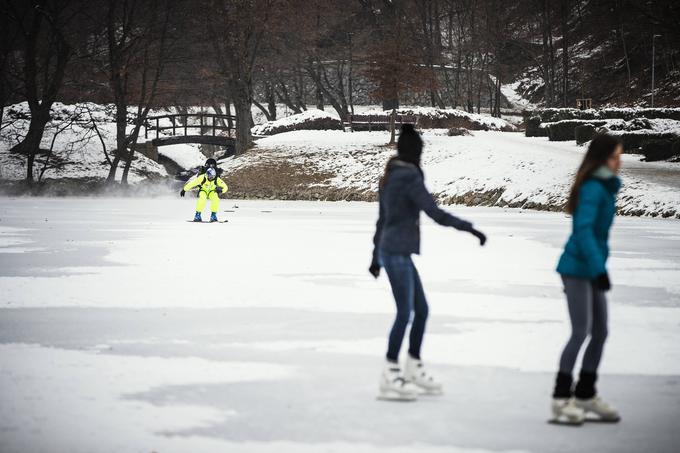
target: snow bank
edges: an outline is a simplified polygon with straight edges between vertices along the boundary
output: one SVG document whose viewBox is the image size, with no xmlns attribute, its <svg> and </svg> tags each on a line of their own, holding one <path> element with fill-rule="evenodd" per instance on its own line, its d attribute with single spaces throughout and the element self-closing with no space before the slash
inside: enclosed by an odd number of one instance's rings
<svg viewBox="0 0 680 453">
<path fill-rule="evenodd" d="M 506 120 L 485 115 L 471 113 L 456 109 L 442 109 L 431 107 L 413 107 L 397 109 L 396 113 L 400 115 L 408 115 L 417 117 L 417 127 L 424 129 L 443 128 L 462 127 L 473 130 L 492 130 L 515 131 L 518 129 Z M 388 115 L 392 112 L 376 109 L 363 112 L 362 115 Z"/>
<path fill-rule="evenodd" d="M 450 137 L 442 130 L 426 130 L 423 135 L 425 146 L 423 164 L 429 187 L 439 200 L 446 203 L 458 203 L 470 205 L 489 205 L 560 210 L 564 204 L 573 175 L 581 160 L 584 148 L 575 146 L 570 142 L 550 142 L 543 138 L 527 138 L 518 133 L 475 132 L 474 136 Z M 384 132 L 297 131 L 258 140 L 258 151 L 220 162 L 228 180 L 230 173 L 283 161 L 289 162 L 307 170 L 328 176 L 324 182 L 311 187 L 322 199 L 326 193 L 332 199 L 375 199 L 378 181 L 387 160 L 395 152 L 392 148 L 384 146 L 389 137 Z M 619 211 L 624 214 L 680 217 L 680 163 L 641 163 L 638 156 L 626 155 L 623 173 L 624 186 L 619 199 Z"/>
<path fill-rule="evenodd" d="M 178 165 L 181 169 L 188 170 L 202 165 L 205 163 L 206 157 L 203 153 L 201 153 L 197 145 L 185 144 L 176 144 L 174 145 L 158 146 L 158 154 L 169 159 Z"/>
<path fill-rule="evenodd" d="M 270 135 L 297 130 L 318 130 L 341 129 L 342 124 L 337 114 L 331 113 L 316 109 L 310 109 L 298 114 L 293 115 L 253 127 L 251 131 L 253 135 Z"/>
</svg>

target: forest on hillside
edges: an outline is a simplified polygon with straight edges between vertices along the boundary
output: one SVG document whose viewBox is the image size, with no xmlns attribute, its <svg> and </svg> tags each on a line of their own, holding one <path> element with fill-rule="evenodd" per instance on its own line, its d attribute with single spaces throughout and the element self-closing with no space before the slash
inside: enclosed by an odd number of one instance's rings
<svg viewBox="0 0 680 453">
<path fill-rule="evenodd" d="M 238 152 L 250 148 L 253 105 L 269 120 L 277 119 L 277 105 L 299 113 L 310 107 L 331 107 L 341 116 L 354 112 L 354 105 L 381 104 L 385 110 L 407 105 L 457 108 L 500 116 L 504 100 L 500 87 L 513 82 L 521 94 L 543 107 L 574 107 L 577 98 L 591 98 L 593 105 L 677 106 L 680 99 L 680 4 L 674 1 L 592 0 L 527 0 L 515 2 L 491 0 L 0 0 L 0 116 L 8 105 L 26 101 L 30 111 L 30 129 L 16 149 L 30 155 L 37 150 L 53 104 L 89 101 L 114 105 L 119 139 L 114 159 L 123 159 L 150 109 L 163 106 L 184 110 L 197 104 L 235 116 Z M 125 127 L 131 123 L 137 126 L 130 134 Z"/>
</svg>

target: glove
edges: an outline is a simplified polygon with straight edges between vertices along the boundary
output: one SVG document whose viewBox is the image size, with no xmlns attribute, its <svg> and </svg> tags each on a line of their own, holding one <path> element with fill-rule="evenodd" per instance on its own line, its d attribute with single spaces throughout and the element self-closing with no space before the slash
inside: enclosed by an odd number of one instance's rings
<svg viewBox="0 0 680 453">
<path fill-rule="evenodd" d="M 473 235 L 478 238 L 480 242 L 480 246 L 484 246 L 486 242 L 487 238 L 486 237 L 482 232 L 477 230 L 473 228 L 471 228 L 469 232 Z"/>
<path fill-rule="evenodd" d="M 219 195 L 220 194 L 222 194 L 223 190 L 223 188 L 218 186 L 218 187 L 215 188 L 215 192 Z"/>
<path fill-rule="evenodd" d="M 597 276 L 592 282 L 593 286 L 598 290 L 608 292 L 611 288 L 611 283 L 607 271 Z"/>
<path fill-rule="evenodd" d="M 373 260 L 369 268 L 369 273 L 377 279 L 380 273 L 381 268 L 377 261 Z"/>
<path fill-rule="evenodd" d="M 180 197 L 184 197 L 186 192 L 185 191 L 183 188 L 180 192 Z"/>
</svg>

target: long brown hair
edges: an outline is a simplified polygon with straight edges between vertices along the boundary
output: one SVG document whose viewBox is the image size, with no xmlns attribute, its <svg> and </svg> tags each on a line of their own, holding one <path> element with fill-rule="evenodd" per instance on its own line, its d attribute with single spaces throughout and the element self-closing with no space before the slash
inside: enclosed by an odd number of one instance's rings
<svg viewBox="0 0 680 453">
<path fill-rule="evenodd" d="M 592 140 L 581 164 L 576 174 L 565 209 L 567 213 L 572 214 L 575 212 L 578 201 L 578 194 L 581 186 L 593 173 L 596 169 L 605 164 L 609 158 L 614 152 L 621 142 L 618 138 L 608 134 L 602 133 L 596 135 Z"/>
</svg>

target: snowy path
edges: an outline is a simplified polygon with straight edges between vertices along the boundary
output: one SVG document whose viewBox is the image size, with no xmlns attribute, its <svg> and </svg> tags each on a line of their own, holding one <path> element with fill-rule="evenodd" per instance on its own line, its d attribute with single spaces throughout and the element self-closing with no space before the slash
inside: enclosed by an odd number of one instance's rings
<svg viewBox="0 0 680 453">
<path fill-rule="evenodd" d="M 545 424 L 557 354 L 568 333 L 565 304 L 553 269 L 570 224 L 561 214 L 485 208 L 452 208 L 490 234 L 489 245 L 481 250 L 471 237 L 424 222 L 423 256 L 416 259 L 432 306 L 424 357 L 445 382 L 446 395 L 409 404 L 391 404 L 374 400 L 387 330 L 393 315 L 393 304 L 384 276 L 376 283 L 366 272 L 376 205 L 360 203 L 251 202 L 224 200 L 221 207 L 228 224 L 196 225 L 184 221 L 192 215 L 194 199 L 0 199 L 0 421 L 0 452 L 333 452 L 592 451 L 603 452 L 676 451 L 680 438 L 677 428 L 680 403 L 680 221 L 621 217 L 614 227 L 610 335 L 603 365 L 600 391 L 621 409 L 624 421 L 618 425 L 586 425 L 577 431 Z"/>
</svg>

